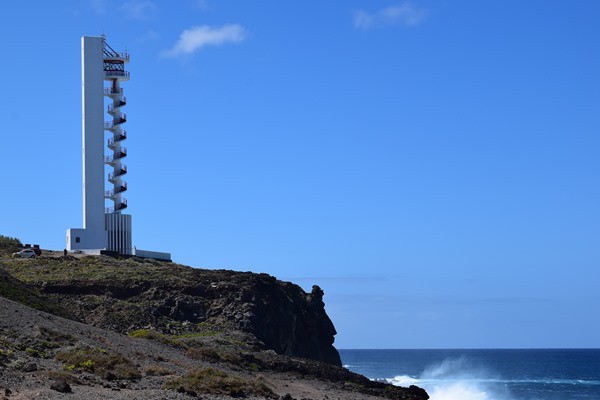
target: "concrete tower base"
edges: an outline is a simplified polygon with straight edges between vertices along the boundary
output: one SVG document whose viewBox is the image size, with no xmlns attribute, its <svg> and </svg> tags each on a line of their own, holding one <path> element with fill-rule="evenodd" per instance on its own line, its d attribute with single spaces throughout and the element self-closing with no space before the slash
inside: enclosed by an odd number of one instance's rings
<svg viewBox="0 0 600 400">
<path fill-rule="evenodd" d="M 107 234 L 105 230 L 93 230 L 77 228 L 72 228 L 67 230 L 67 239 L 66 248 L 68 251 L 75 250 L 97 250 L 106 248 L 107 238 Z"/>
<path fill-rule="evenodd" d="M 107 238 L 107 250 L 117 252 L 120 254 L 133 255 L 134 251 L 132 244 L 132 215 L 109 213 L 105 215 Z"/>
</svg>

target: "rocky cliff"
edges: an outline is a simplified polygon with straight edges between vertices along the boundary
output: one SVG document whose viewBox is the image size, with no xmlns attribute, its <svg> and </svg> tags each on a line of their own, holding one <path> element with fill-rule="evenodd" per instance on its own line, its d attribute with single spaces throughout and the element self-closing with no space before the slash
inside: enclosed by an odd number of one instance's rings
<svg viewBox="0 0 600 400">
<path fill-rule="evenodd" d="M 309 294 L 298 286 L 264 274 L 218 270 L 205 270 L 157 261 L 85 256 L 63 257 L 55 253 L 28 260 L 7 258 L 0 252 L 0 397 L 19 399 L 39 398 L 56 399 L 64 398 L 62 392 L 72 392 L 68 397 L 74 400 L 94 398 L 133 399 L 185 399 L 200 396 L 207 399 L 226 400 L 243 397 L 258 399 L 303 399 L 428 400 L 427 392 L 417 387 L 402 388 L 367 379 L 342 367 L 339 356 L 333 345 L 335 329 L 325 310 L 322 290 L 315 285 Z"/>
<path fill-rule="evenodd" d="M 181 335 L 201 332 L 206 330 L 236 332 L 259 347 L 273 350 L 279 354 L 303 357 L 341 366 L 338 351 L 333 347 L 335 328 L 325 311 L 322 290 L 316 285 L 310 294 L 293 283 L 279 281 L 270 275 L 230 271 L 197 269 L 175 264 L 130 259 L 118 260 L 107 257 L 84 257 L 79 259 L 69 258 L 41 258 L 34 260 L 14 260 L 4 267 L 11 275 L 35 288 L 63 310 L 67 310 L 78 319 L 95 326 L 125 333 L 141 329 L 151 329 L 161 333 Z"/>
</svg>

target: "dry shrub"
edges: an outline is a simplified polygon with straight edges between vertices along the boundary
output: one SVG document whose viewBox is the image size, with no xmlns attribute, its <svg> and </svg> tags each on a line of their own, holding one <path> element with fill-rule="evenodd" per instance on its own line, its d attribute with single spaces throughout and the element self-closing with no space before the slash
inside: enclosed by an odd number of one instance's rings
<svg viewBox="0 0 600 400">
<path fill-rule="evenodd" d="M 198 359 L 213 362 L 226 362 L 235 365 L 242 365 L 242 360 L 240 356 L 234 352 L 223 350 L 218 351 L 213 348 L 201 347 L 203 348 L 194 347 L 187 350 L 187 356 L 194 359 Z"/>
<path fill-rule="evenodd" d="M 144 370 L 145 375 L 150 376 L 162 376 L 171 375 L 172 373 L 173 372 L 168 369 L 157 365 L 151 365 Z"/>
<path fill-rule="evenodd" d="M 76 340 L 72 335 L 65 333 L 53 330 L 42 326 L 39 328 L 40 334 L 45 340 L 51 343 L 64 344 L 73 344 Z"/>
<path fill-rule="evenodd" d="M 53 370 L 51 371 L 46 372 L 46 376 L 51 380 L 63 380 L 69 383 L 74 384 L 82 384 L 82 381 L 73 373 L 69 371 Z"/>
<path fill-rule="evenodd" d="M 156 341 L 164 344 L 176 347 L 181 347 L 183 346 L 178 340 L 174 339 L 167 335 L 161 333 L 154 330 L 146 329 L 139 329 L 141 330 L 136 330 L 129 333 L 128 336 L 133 338 L 140 339 L 144 339 Z"/>
<path fill-rule="evenodd" d="M 274 392 L 266 385 L 262 379 L 249 380 L 238 377 L 232 376 L 222 371 L 211 368 L 201 368 L 183 376 L 169 381 L 165 385 L 166 388 L 181 391 L 188 393 L 222 395 L 234 397 L 260 396 L 268 398 L 275 398 Z"/>
</svg>

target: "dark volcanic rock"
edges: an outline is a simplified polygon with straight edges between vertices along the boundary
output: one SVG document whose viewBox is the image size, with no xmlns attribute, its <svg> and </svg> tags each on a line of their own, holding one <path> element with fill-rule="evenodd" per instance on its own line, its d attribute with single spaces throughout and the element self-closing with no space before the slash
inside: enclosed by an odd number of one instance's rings
<svg viewBox="0 0 600 400">
<path fill-rule="evenodd" d="M 24 372 L 34 372 L 38 370 L 37 364 L 33 362 L 31 362 L 23 365 L 21 369 Z"/>
<path fill-rule="evenodd" d="M 296 284 L 280 281 L 269 275 L 221 270 L 201 270 L 170 263 L 144 262 L 133 260 L 117 260 L 104 257 L 90 257 L 72 261 L 45 259 L 36 260 L 36 267 L 25 272 L 28 280 L 43 296 L 53 299 L 58 306 L 69 311 L 78 319 L 99 327 L 125 333 L 140 329 L 153 329 L 166 334 L 182 334 L 195 333 L 201 324 L 219 330 L 240 332 L 254 345 L 286 355 L 304 357 L 340 366 L 342 361 L 333 345 L 336 329 L 326 313 L 322 290 L 316 285 L 309 294 Z"/>
<path fill-rule="evenodd" d="M 341 366 L 341 362 L 338 352 L 333 346 L 334 336 L 337 332 L 325 311 L 322 299 L 323 291 L 317 286 L 313 286 L 312 293 L 307 295 L 299 286 L 291 284 L 281 284 L 270 277 L 256 284 L 257 301 L 250 303 L 249 327 L 257 337 L 278 353 L 309 358 Z M 241 323 L 241 327 L 248 326 Z"/>
<path fill-rule="evenodd" d="M 62 393 L 69 393 L 72 391 L 70 386 L 66 381 L 62 380 L 58 380 L 54 382 L 53 382 L 50 387 L 51 389 Z"/>
<path fill-rule="evenodd" d="M 414 385 L 410 385 L 408 388 L 408 392 L 412 395 L 417 398 L 425 398 L 425 399 L 429 397 L 426 391 L 423 389 Z"/>
</svg>

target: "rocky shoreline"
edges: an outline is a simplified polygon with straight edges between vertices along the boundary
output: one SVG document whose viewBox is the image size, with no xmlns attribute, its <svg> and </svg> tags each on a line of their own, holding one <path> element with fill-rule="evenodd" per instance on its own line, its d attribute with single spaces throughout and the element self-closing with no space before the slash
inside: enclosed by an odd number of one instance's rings
<svg viewBox="0 0 600 400">
<path fill-rule="evenodd" d="M 316 285 L 309 294 L 293 283 L 279 281 L 265 274 L 216 270 L 206 270 L 150 260 L 120 260 L 107 257 L 41 257 L 31 260 L 0 259 L 0 399 L 64 398 L 66 390 L 72 399 L 108 398 L 121 399 L 187 399 L 197 397 L 207 399 L 247 398 L 252 399 L 393 399 L 424 400 L 429 397 L 418 387 L 401 388 L 370 380 L 341 367 L 339 355 L 333 346 L 335 329 L 325 310 L 322 290 Z"/>
</svg>

